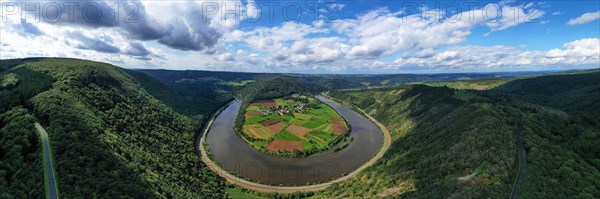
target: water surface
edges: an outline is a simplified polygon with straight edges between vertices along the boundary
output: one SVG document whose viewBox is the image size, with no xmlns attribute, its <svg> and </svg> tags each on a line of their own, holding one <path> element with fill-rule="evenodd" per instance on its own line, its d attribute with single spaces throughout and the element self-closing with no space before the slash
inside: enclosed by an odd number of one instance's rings
<svg viewBox="0 0 600 199">
<path fill-rule="evenodd" d="M 308 183 L 329 181 L 351 172 L 372 158 L 382 146 L 383 136 L 378 127 L 368 119 L 348 108 L 319 96 L 318 98 L 336 110 L 351 126 L 350 136 L 355 138 L 347 147 L 337 152 L 300 158 L 290 158 L 267 155 L 255 149 L 239 137 L 232 128 L 241 105 L 241 101 L 237 101 L 228 106 L 215 120 L 206 138 L 207 147 L 212 155 L 212 159 L 229 172 L 256 182 L 277 185 L 304 185 Z"/>
</svg>

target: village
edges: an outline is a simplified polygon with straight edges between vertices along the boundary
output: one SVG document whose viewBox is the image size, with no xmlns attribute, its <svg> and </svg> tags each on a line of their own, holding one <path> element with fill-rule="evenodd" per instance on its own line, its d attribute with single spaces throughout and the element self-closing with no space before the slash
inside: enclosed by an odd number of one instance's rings
<svg viewBox="0 0 600 199">
<path fill-rule="evenodd" d="M 299 96 L 297 97 L 291 96 L 293 97 L 292 99 L 288 101 L 287 106 L 280 106 L 278 103 L 274 102 L 259 103 L 255 103 L 255 105 L 260 104 L 265 109 L 260 109 L 255 112 L 257 112 L 262 116 L 267 116 L 271 114 L 272 113 L 274 113 L 281 116 L 285 115 L 289 115 L 294 113 L 304 113 L 306 108 L 308 108 L 308 104 L 303 102 L 298 102 L 301 100 L 295 100 L 300 98 Z"/>
<path fill-rule="evenodd" d="M 279 115 L 281 116 L 289 114 L 291 114 L 291 112 L 289 108 L 284 106 L 280 106 L 276 107 L 274 112 Z M 293 111 L 297 113 L 303 113 L 305 108 L 307 107 L 305 103 L 300 103 L 299 105 L 293 108 Z"/>
</svg>

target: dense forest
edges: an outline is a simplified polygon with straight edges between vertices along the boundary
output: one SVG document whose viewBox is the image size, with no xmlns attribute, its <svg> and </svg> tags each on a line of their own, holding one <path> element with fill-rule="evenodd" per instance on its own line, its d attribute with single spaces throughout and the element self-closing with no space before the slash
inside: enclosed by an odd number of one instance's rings
<svg viewBox="0 0 600 199">
<path fill-rule="evenodd" d="M 19 106 L 0 114 L 0 198 L 44 198 L 44 184 L 43 177 L 44 173 L 42 165 L 40 139 L 33 125 L 35 120 L 24 108 Z"/>
<path fill-rule="evenodd" d="M 358 177 L 330 188 L 321 194 L 328 196 L 362 196 L 367 195 L 435 198 L 446 197 L 453 198 L 508 197 L 517 170 L 516 137 L 517 126 L 522 123 L 527 159 L 527 165 L 524 180 L 519 196 L 526 198 L 600 198 L 600 148 L 597 142 L 600 135 L 600 119 L 596 116 L 600 100 L 600 72 L 593 72 L 568 75 L 554 75 L 514 80 L 489 91 L 459 90 L 442 87 L 435 88 L 421 85 L 402 86 L 394 88 L 357 91 L 333 92 L 329 95 L 365 110 L 389 128 L 393 135 L 393 145 L 384 157 Z"/>
<path fill-rule="evenodd" d="M 500 107 L 493 107 L 491 100 L 467 91 L 454 90 L 444 87 L 430 87 L 422 85 L 410 85 L 393 88 L 358 91 L 334 92 L 329 95 L 344 102 L 348 102 L 364 110 L 377 119 L 389 129 L 392 134 L 392 145 L 383 158 L 355 178 L 327 189 L 323 194 L 329 196 L 339 195 L 347 197 L 372 196 L 387 196 L 411 198 L 415 197 L 430 198 L 477 198 L 486 197 L 495 198 L 508 197 L 515 172 L 516 157 L 515 132 L 518 119 L 514 119 L 515 113 Z"/>
<path fill-rule="evenodd" d="M 203 86 L 197 87 L 193 84 L 189 85 L 167 84 L 144 74 L 140 72 L 128 70 L 127 73 L 137 80 L 138 83 L 150 94 L 161 101 L 174 110 L 180 113 L 191 116 L 209 115 L 217 109 L 233 99 L 234 92 L 218 89 L 222 87 L 217 87 L 215 82 L 207 82 L 206 85 L 214 85 L 212 86 Z"/>
<path fill-rule="evenodd" d="M 253 84 L 247 86 L 239 92 L 239 96 L 243 99 L 247 101 L 252 101 L 267 100 L 287 96 L 293 94 L 300 94 L 313 95 L 319 92 L 324 90 L 324 88 L 315 83 L 307 81 L 303 79 L 287 75 L 283 75 L 278 77 L 264 81 L 260 81 Z"/>
<path fill-rule="evenodd" d="M 120 68 L 106 64 L 80 60 L 58 59 L 29 59 L 27 60 L 2 60 L 2 87 L 0 95 L 0 105 L 2 132 L 2 153 L 3 195 L 24 196 L 43 196 L 43 185 L 39 144 L 33 128 L 33 121 L 37 119 L 47 130 L 53 144 L 57 176 L 62 196 L 66 198 L 85 198 L 90 197 L 113 198 L 125 197 L 140 198 L 220 198 L 225 196 L 223 190 L 226 185 L 222 179 L 205 167 L 194 152 L 193 142 L 201 124 L 198 117 L 189 117 L 176 112 L 149 94 L 137 80 Z M 5 162 L 6 157 L 12 160 Z"/>
<path fill-rule="evenodd" d="M 524 142 L 527 158 L 527 165 L 520 197 L 526 198 L 600 198 L 600 147 L 597 143 L 600 137 L 600 74 L 597 70 L 587 73 L 554 75 L 511 81 L 491 91 L 495 94 L 499 94 L 504 98 L 512 98 L 517 99 L 511 105 L 527 116 L 524 125 Z"/>
</svg>

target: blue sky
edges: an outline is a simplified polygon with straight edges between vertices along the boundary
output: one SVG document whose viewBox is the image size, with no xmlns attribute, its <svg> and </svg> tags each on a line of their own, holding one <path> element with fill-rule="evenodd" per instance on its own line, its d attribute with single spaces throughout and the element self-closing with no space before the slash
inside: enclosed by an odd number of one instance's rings
<svg viewBox="0 0 600 199">
<path fill-rule="evenodd" d="M 148 68 L 243 71 L 250 72 L 340 73 L 422 73 L 562 70 L 600 67 L 600 1 L 442 1 L 264 1 L 260 0 L 224 1 L 79 1 L 72 13 L 67 12 L 68 1 L 1 1 L 0 42 L 0 59 L 40 56 L 80 58 L 112 63 L 125 68 Z M 26 5 L 29 11 L 23 11 Z"/>
</svg>

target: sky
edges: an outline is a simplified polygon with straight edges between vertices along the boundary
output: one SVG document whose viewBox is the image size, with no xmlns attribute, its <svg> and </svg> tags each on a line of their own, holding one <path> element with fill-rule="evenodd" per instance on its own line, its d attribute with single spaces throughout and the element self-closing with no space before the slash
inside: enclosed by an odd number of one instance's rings
<svg viewBox="0 0 600 199">
<path fill-rule="evenodd" d="M 65 57 L 107 62 L 124 68 L 151 69 L 302 73 L 355 74 L 488 72 L 564 70 L 600 68 L 600 0 L 574 1 L 411 1 L 389 0 L 372 1 L 358 0 L 330 1 L 326 0 L 298 1 L 227 0 L 223 1 L 149 0 L 88 1 L 80 0 L 8 1 L 0 0 L 0 59 L 35 57 Z"/>
</svg>

